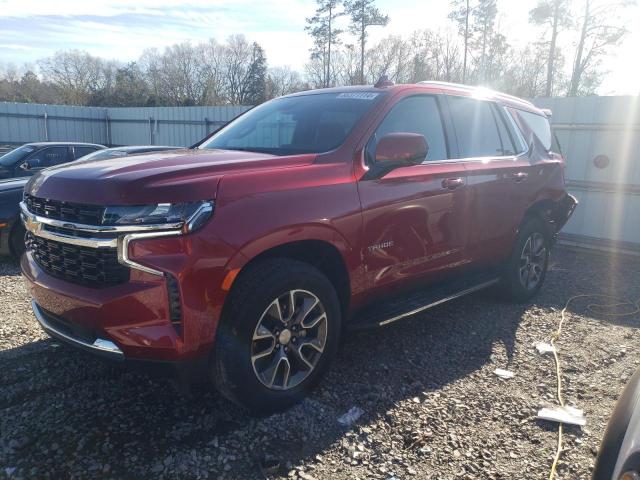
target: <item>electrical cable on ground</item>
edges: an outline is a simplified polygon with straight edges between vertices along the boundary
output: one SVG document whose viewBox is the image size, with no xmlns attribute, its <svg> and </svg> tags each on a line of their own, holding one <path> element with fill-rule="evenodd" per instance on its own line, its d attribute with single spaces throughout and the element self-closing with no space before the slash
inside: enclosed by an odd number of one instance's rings
<svg viewBox="0 0 640 480">
<path fill-rule="evenodd" d="M 575 300 L 582 298 L 591 298 L 612 299 L 618 303 L 604 304 L 589 304 L 586 308 L 598 314 L 613 317 L 624 317 L 634 315 L 640 312 L 640 299 L 635 301 L 620 299 L 610 295 L 600 294 L 581 294 L 569 298 L 561 312 L 561 316 L 557 329 L 552 336 L 550 342 L 553 347 L 553 353 L 556 370 L 557 390 L 557 398 L 561 407 L 565 407 L 562 391 L 562 383 L 560 363 L 555 343 L 561 336 L 563 325 L 566 320 L 566 312 L 571 303 Z M 560 458 L 563 446 L 563 424 L 559 422 L 558 433 L 558 440 L 556 452 L 548 479 L 553 480 L 556 475 L 557 466 Z M 634 309 L 628 312 L 607 312 L 606 309 L 631 307 Z"/>
</svg>

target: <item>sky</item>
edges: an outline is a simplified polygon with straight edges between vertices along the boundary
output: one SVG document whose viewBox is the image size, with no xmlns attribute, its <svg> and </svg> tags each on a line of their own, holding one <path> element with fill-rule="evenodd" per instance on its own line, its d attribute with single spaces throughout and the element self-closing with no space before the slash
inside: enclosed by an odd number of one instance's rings
<svg viewBox="0 0 640 480">
<path fill-rule="evenodd" d="M 314 0 L 194 0 L 188 1 L 154 0 L 0 0 L 0 64 L 22 65 L 53 54 L 57 50 L 76 49 L 85 50 L 94 55 L 124 62 L 136 60 L 145 48 L 161 48 L 185 41 L 196 43 L 212 37 L 221 42 L 231 34 L 244 33 L 250 40 L 258 42 L 265 48 L 270 67 L 286 65 L 301 71 L 308 58 L 311 40 L 304 30 L 305 18 L 312 15 L 316 7 Z M 377 6 L 392 19 L 388 27 L 372 27 L 370 39 L 374 42 L 388 35 L 409 35 L 412 31 L 427 28 L 443 31 L 451 27 L 447 17 L 450 2 L 446 0 L 378 0 Z M 640 41 L 640 5 L 628 9 L 626 15 L 631 31 L 624 43 L 604 62 L 604 67 L 611 72 L 600 89 L 600 94 L 640 94 L 640 62 L 636 59 Z M 499 0 L 500 28 L 515 47 L 536 41 L 541 31 L 528 24 L 528 12 L 536 2 L 532 0 Z M 559 40 L 569 47 L 569 34 Z"/>
</svg>

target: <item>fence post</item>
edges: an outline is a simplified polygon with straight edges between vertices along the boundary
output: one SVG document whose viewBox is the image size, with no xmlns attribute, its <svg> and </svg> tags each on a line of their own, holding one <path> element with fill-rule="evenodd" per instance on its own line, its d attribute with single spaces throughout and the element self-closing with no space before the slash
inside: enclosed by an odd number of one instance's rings
<svg viewBox="0 0 640 480">
<path fill-rule="evenodd" d="M 153 118 L 151 117 L 149 117 L 149 144 L 151 145 L 155 144 L 153 142 Z"/>
<path fill-rule="evenodd" d="M 205 125 L 205 135 L 206 137 L 209 133 L 209 128 L 210 122 L 208 118 L 209 117 L 205 117 L 204 119 Z"/>
<path fill-rule="evenodd" d="M 44 117 L 44 131 L 45 141 L 47 141 L 49 140 L 48 135 L 48 115 L 46 111 L 44 113 L 43 119 Z"/>
<path fill-rule="evenodd" d="M 106 133 L 106 137 L 107 145 L 112 148 L 111 128 L 110 117 L 108 113 L 106 113 L 105 118 Z"/>
</svg>

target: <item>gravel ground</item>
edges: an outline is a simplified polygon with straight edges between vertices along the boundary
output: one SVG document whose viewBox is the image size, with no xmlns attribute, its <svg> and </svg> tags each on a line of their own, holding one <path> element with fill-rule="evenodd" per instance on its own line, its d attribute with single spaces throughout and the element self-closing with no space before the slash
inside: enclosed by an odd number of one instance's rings
<svg viewBox="0 0 640 480">
<path fill-rule="evenodd" d="M 307 400 L 287 412 L 256 420 L 218 396 L 210 387 L 198 386 L 186 397 L 168 381 L 109 365 L 51 340 L 42 333 L 29 309 L 27 296 L 16 262 L 0 259 L 0 478 L 205 478 L 430 479 L 546 478 L 557 443 L 556 425 L 534 419 L 538 407 L 554 403 L 553 358 L 537 354 L 532 344 L 548 339 L 556 327 L 560 311 L 570 295 L 616 291 L 619 296 L 640 297 L 640 260 L 556 249 L 544 289 L 532 304 L 520 305 L 504 304 L 487 293 L 478 293 L 385 329 L 347 335 L 342 351 L 325 379 Z M 559 344 L 567 400 L 586 411 L 587 427 L 567 429 L 565 450 L 558 471 L 561 479 L 589 478 L 597 449 L 615 400 L 638 365 L 640 315 L 614 319 L 587 310 L 588 300 L 575 302 Z M 365 412 L 349 429 L 341 426 L 336 419 L 356 405 Z M 500 380 L 492 371 L 502 367 L 516 373 L 511 380 Z"/>
</svg>

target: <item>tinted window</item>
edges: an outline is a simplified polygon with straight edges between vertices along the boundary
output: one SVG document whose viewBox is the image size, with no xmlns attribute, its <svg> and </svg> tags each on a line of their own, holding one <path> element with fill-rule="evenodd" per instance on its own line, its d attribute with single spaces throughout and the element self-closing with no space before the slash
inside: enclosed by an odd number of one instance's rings
<svg viewBox="0 0 640 480">
<path fill-rule="evenodd" d="M 505 108 L 506 107 L 502 107 L 499 109 L 507 125 L 507 127 L 516 146 L 516 153 L 520 154 L 528 150 L 528 146 L 524 138 L 520 129 L 516 124 L 510 110 Z"/>
<path fill-rule="evenodd" d="M 75 146 L 74 149 L 75 158 L 78 159 L 84 156 L 94 152 L 99 149 L 94 147 L 82 146 Z"/>
<path fill-rule="evenodd" d="M 0 165 L 7 167 L 11 167 L 17 164 L 22 162 L 29 154 L 36 150 L 36 147 L 27 145 L 23 145 L 7 153 L 0 158 Z"/>
<path fill-rule="evenodd" d="M 473 99 L 461 97 L 449 97 L 449 104 L 460 150 L 460 158 L 475 157 L 488 157 L 504 155 L 502 142 L 498 132 L 498 127 L 490 103 Z"/>
<path fill-rule="evenodd" d="M 223 149 L 257 151 L 279 155 L 302 153 L 319 153 L 334 149 L 341 145 L 357 122 L 384 94 L 380 92 L 348 92 L 344 93 L 328 93 L 280 98 L 263 104 L 241 116 L 215 134 L 201 145 L 200 149 Z"/>
<path fill-rule="evenodd" d="M 389 133 L 416 133 L 424 136 L 429 146 L 426 161 L 448 159 L 445 137 L 439 108 L 436 99 L 431 96 L 412 96 L 398 102 L 387 115 L 379 126 L 367 147 L 367 156 L 369 161 L 374 158 L 376 145 L 380 138 Z"/>
<path fill-rule="evenodd" d="M 50 147 L 41 150 L 35 153 L 30 157 L 28 159 L 30 165 L 32 169 L 39 168 L 45 168 L 67 162 L 69 161 L 68 151 L 68 147 Z"/>
<path fill-rule="evenodd" d="M 526 126 L 540 141 L 547 150 L 551 150 L 552 144 L 552 136 L 550 126 L 548 119 L 544 116 L 520 110 L 516 110 L 518 116 L 522 119 Z"/>
<path fill-rule="evenodd" d="M 503 151 L 503 155 L 514 155 L 521 152 L 518 152 L 514 146 L 514 143 L 512 139 L 512 134 L 507 127 L 507 124 L 503 115 L 495 106 L 492 110 L 496 121 L 502 146 Z"/>
</svg>

